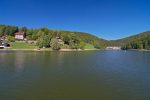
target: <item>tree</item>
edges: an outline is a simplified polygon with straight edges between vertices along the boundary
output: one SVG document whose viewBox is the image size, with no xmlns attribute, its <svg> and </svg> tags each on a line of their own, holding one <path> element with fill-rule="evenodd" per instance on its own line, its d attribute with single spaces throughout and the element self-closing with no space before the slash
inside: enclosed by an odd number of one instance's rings
<svg viewBox="0 0 150 100">
<path fill-rule="evenodd" d="M 0 36 L 3 36 L 4 35 L 5 27 L 6 26 L 2 25 L 0 27 Z"/>
<path fill-rule="evenodd" d="M 42 28 L 39 30 L 43 32 L 47 35 L 49 33 L 49 29 L 47 28 Z"/>
<path fill-rule="evenodd" d="M 53 50 L 59 50 L 60 48 L 60 44 L 59 44 L 57 39 L 53 38 L 54 39 L 51 39 L 50 45 Z"/>
<path fill-rule="evenodd" d="M 64 33 L 63 35 L 62 33 L 62 37 L 61 37 L 65 44 L 69 45 L 69 43 L 70 39 L 71 39 L 69 35 Z"/>
<path fill-rule="evenodd" d="M 6 35 L 14 36 L 15 33 L 18 32 L 18 27 L 13 26 L 15 27 L 11 26 L 5 26 L 5 28 L 3 30 L 3 34 Z"/>
<path fill-rule="evenodd" d="M 48 35 L 44 35 L 40 37 L 39 37 L 37 41 L 37 46 L 38 44 L 39 48 L 45 47 L 46 48 L 50 47 L 50 37 L 49 39 Z"/>
<path fill-rule="evenodd" d="M 80 50 L 81 49 L 85 49 L 84 48 L 86 44 L 86 43 L 81 41 L 79 45 Z"/>
<path fill-rule="evenodd" d="M 48 43 L 50 44 L 49 40 L 50 41 L 53 38 L 59 37 L 62 41 L 63 39 L 64 44 L 66 47 L 70 46 L 68 47 L 76 49 L 80 48 L 84 48 L 83 47 L 84 43 L 88 43 L 89 44 L 93 45 L 97 44 L 96 45 L 95 47 L 102 46 L 100 47 L 104 47 L 108 45 L 108 41 L 101 39 L 98 38 L 94 36 L 87 33 L 79 32 L 62 31 L 54 30 L 49 30 L 48 28 L 34 29 L 28 29 L 25 27 L 23 27 L 19 29 L 19 31 L 24 32 L 25 32 L 27 36 L 26 38 L 29 40 L 34 40 L 38 42 L 38 46 L 43 47 L 41 46 L 47 47 L 49 46 Z M 14 36 L 15 33 L 18 32 L 18 27 L 14 26 L 12 26 L 0 25 L 0 36 L 6 35 L 9 36 Z M 145 48 L 149 46 L 145 45 Z M 82 42 L 83 42 L 84 42 L 83 44 Z"/>
<path fill-rule="evenodd" d="M 13 36 L 9 36 L 7 37 L 9 42 L 15 42 L 15 37 Z"/>
<path fill-rule="evenodd" d="M 28 29 L 24 26 L 25 27 L 20 28 L 20 30 L 21 32 L 25 32 L 26 33 Z"/>
</svg>

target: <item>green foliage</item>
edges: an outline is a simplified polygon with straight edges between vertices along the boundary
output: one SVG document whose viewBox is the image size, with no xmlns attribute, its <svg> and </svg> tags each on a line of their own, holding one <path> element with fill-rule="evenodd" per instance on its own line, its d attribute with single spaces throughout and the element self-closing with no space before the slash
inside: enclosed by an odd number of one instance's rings
<svg viewBox="0 0 150 100">
<path fill-rule="evenodd" d="M 15 37 L 13 36 L 7 36 L 8 41 L 11 42 L 15 42 Z"/>
<path fill-rule="evenodd" d="M 19 31 L 24 32 L 26 33 L 28 29 L 24 26 L 25 27 L 20 28 Z"/>
<path fill-rule="evenodd" d="M 95 47 L 93 45 L 89 44 L 85 44 L 84 49 L 95 49 Z"/>
<path fill-rule="evenodd" d="M 77 43 L 76 45 L 75 42 L 72 40 L 70 40 L 69 43 L 70 48 L 73 49 L 78 49 Z"/>
<path fill-rule="evenodd" d="M 26 33 L 27 35 L 27 39 L 30 40 L 37 40 L 38 39 L 37 32 L 38 34 L 39 30 L 28 29 Z"/>
<path fill-rule="evenodd" d="M 18 31 L 18 27 L 14 26 L 10 26 L 0 25 L 0 36 L 7 35 L 14 36 L 14 33 Z"/>
<path fill-rule="evenodd" d="M 44 32 L 40 31 L 39 31 L 38 35 L 39 33 L 39 38 L 37 40 L 37 45 L 40 47 L 38 48 L 46 47 L 44 48 L 50 47 L 50 43 L 51 39 L 49 36 L 50 35 L 45 35 Z"/>
<path fill-rule="evenodd" d="M 30 45 L 24 42 L 13 42 L 11 43 L 12 49 L 36 49 L 37 47 L 38 46 L 32 45 Z"/>
<path fill-rule="evenodd" d="M 60 44 L 59 44 L 57 39 L 53 38 L 54 39 L 51 39 L 50 45 L 53 50 L 59 50 L 60 48 Z"/>
<path fill-rule="evenodd" d="M 115 41 L 116 42 L 121 45 L 123 50 L 132 49 L 148 49 L 149 51 L 150 47 L 150 31 L 149 31 L 147 32 L 146 32 L 136 35 L 126 38 Z"/>
<path fill-rule="evenodd" d="M 69 41 L 71 40 L 70 35 L 71 34 L 62 34 L 61 39 L 62 37 L 62 39 L 65 43 L 65 44 L 69 45 Z"/>
<path fill-rule="evenodd" d="M 79 44 L 79 49 L 84 49 L 84 48 L 86 45 L 86 43 L 81 41 Z"/>
<path fill-rule="evenodd" d="M 1 25 L 0 28 L 0 36 L 3 36 L 5 31 L 5 26 Z"/>
<path fill-rule="evenodd" d="M 79 32 L 62 31 L 54 30 L 49 30 L 48 28 L 34 29 L 28 29 L 25 27 L 19 28 L 18 30 L 18 27 L 12 26 L 0 25 L 0 36 L 6 35 L 10 36 L 14 36 L 15 32 L 19 31 L 26 32 L 27 36 L 26 38 L 29 40 L 32 40 L 37 41 L 37 44 L 40 48 L 45 47 L 50 47 L 50 43 L 52 38 L 58 38 L 64 42 L 64 44 L 63 45 L 59 45 L 64 48 L 66 47 L 67 49 L 69 45 L 69 48 L 76 49 L 83 49 L 85 45 L 86 44 L 90 44 L 94 46 L 96 48 L 103 48 L 109 45 L 109 42 L 105 40 L 98 38 L 95 36 L 91 35 L 87 33 Z M 57 39 L 58 45 L 59 43 Z"/>
<path fill-rule="evenodd" d="M 81 40 L 82 41 L 89 44 L 94 45 L 95 48 L 99 49 L 100 48 L 104 48 L 110 45 L 110 42 L 99 38 L 90 34 L 81 32 L 75 32 Z"/>
<path fill-rule="evenodd" d="M 49 33 L 49 29 L 47 28 L 41 28 L 40 30 L 43 32 L 47 35 Z"/>
</svg>

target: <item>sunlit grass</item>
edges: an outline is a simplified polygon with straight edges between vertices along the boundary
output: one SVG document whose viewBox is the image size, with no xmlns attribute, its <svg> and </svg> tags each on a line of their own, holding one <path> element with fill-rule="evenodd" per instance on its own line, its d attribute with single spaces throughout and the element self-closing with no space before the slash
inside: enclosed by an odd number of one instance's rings
<svg viewBox="0 0 150 100">
<path fill-rule="evenodd" d="M 95 49 L 93 45 L 89 44 L 85 44 L 87 45 L 83 48 L 86 49 Z"/>
<path fill-rule="evenodd" d="M 13 49 L 34 49 L 38 48 L 36 45 L 32 44 L 28 44 L 24 42 L 15 42 L 11 43 L 12 50 Z"/>
</svg>

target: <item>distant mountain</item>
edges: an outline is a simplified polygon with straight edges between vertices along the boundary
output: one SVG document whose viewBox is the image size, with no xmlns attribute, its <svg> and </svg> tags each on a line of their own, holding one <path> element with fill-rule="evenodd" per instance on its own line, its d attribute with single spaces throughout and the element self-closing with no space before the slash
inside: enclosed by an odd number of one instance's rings
<svg viewBox="0 0 150 100">
<path fill-rule="evenodd" d="M 91 34 L 82 32 L 75 32 L 75 34 L 77 34 L 83 41 L 87 43 L 92 44 L 96 47 L 101 46 L 99 47 L 104 48 L 110 45 L 111 44 L 110 41 L 100 38 L 97 37 Z"/>
<path fill-rule="evenodd" d="M 145 32 L 135 35 L 125 38 L 114 41 L 111 42 L 113 42 L 123 47 L 121 48 L 124 49 L 148 49 L 149 51 L 150 47 L 150 31 L 146 31 L 148 32 Z"/>
</svg>

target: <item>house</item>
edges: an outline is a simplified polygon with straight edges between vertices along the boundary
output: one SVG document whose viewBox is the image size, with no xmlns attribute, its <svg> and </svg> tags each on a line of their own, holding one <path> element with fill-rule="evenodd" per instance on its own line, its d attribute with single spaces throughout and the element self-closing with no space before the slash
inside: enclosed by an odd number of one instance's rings
<svg viewBox="0 0 150 100">
<path fill-rule="evenodd" d="M 64 43 L 64 42 L 60 37 L 56 37 L 57 40 L 59 44 L 63 45 Z"/>
<path fill-rule="evenodd" d="M 15 35 L 15 39 L 18 40 L 24 40 L 26 36 L 25 32 L 16 32 Z"/>
<path fill-rule="evenodd" d="M 106 47 L 106 50 L 121 50 L 121 47 L 114 46 L 112 47 Z"/>
</svg>

